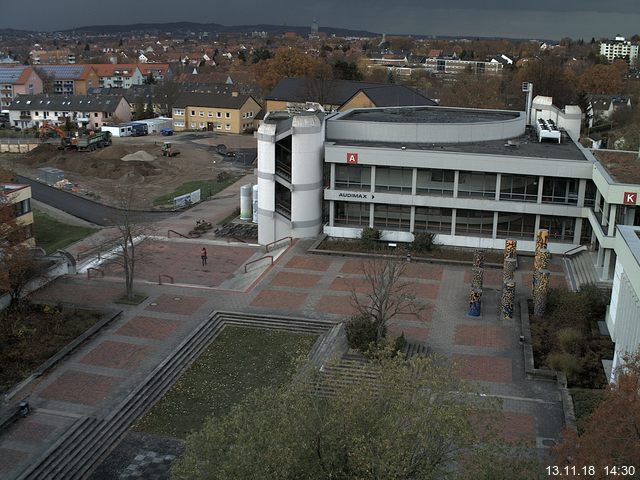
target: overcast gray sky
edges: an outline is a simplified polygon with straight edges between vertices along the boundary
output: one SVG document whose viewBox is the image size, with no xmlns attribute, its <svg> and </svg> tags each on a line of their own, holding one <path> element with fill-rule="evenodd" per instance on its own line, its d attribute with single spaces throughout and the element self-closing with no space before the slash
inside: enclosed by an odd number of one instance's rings
<svg viewBox="0 0 640 480">
<path fill-rule="evenodd" d="M 640 31 L 640 0 L 516 0 L 315 0 L 306 2 L 298 0 L 208 0 L 111 0 L 95 3 L 72 0 L 36 0 L 24 1 L 0 0 L 4 4 L 1 9 L 0 27 L 39 30 L 57 30 L 97 24 L 125 24 L 143 22 L 147 23 L 181 21 L 212 22 L 229 25 L 266 23 L 280 25 L 309 25 L 315 18 L 319 25 L 369 30 L 379 32 L 436 35 L 493 36 L 558 39 L 567 36 L 574 38 L 609 37 L 619 33 L 628 37 Z"/>
</svg>

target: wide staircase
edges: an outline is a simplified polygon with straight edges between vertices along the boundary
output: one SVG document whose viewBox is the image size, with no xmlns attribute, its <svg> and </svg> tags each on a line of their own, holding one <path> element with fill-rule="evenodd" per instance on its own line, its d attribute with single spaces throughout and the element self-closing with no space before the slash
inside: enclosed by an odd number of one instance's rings
<svg viewBox="0 0 640 480">
<path fill-rule="evenodd" d="M 611 290 L 611 282 L 600 281 L 598 273 L 594 265 L 594 253 L 585 250 L 577 253 L 571 256 L 565 256 L 564 260 L 565 268 L 569 277 L 571 286 L 573 291 L 579 291 L 584 285 L 594 285 L 605 292 Z"/>
</svg>

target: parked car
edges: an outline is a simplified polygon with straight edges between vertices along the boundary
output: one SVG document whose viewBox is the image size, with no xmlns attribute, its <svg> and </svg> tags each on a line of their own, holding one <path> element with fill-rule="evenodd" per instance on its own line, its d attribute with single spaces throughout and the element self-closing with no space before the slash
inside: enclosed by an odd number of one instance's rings
<svg viewBox="0 0 640 480">
<path fill-rule="evenodd" d="M 162 136 L 172 136 L 174 132 L 173 131 L 171 128 L 162 128 L 160 132 Z"/>
</svg>

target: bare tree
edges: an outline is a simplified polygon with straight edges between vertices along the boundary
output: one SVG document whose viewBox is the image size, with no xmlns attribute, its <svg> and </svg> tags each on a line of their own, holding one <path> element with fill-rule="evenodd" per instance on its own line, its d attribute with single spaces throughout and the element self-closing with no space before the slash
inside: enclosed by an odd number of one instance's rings
<svg viewBox="0 0 640 480">
<path fill-rule="evenodd" d="M 357 311 L 358 315 L 369 320 L 375 328 L 378 342 L 384 337 L 387 323 L 395 316 L 399 314 L 417 314 L 425 307 L 416 300 L 411 283 L 402 279 L 406 266 L 405 262 L 395 259 L 374 259 L 363 263 L 362 272 L 365 278 L 366 292 L 359 294 L 354 287 L 351 287 L 351 303 Z"/>
<path fill-rule="evenodd" d="M 120 210 L 120 215 L 116 222 L 117 235 L 116 240 L 116 252 L 110 261 L 122 268 L 125 282 L 125 298 L 130 301 L 135 299 L 135 294 L 133 288 L 137 263 L 149 257 L 144 255 L 144 251 L 139 248 L 153 232 L 153 228 L 149 225 L 141 222 L 139 213 L 135 211 L 136 199 L 136 188 L 131 184 L 119 187 L 117 191 L 117 199 Z"/>
</svg>

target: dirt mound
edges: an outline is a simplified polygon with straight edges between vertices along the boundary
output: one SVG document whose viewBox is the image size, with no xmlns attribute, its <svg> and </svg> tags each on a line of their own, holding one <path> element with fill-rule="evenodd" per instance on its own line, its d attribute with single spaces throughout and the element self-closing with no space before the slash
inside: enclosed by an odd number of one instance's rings
<svg viewBox="0 0 640 480">
<path fill-rule="evenodd" d="M 126 162 L 135 161 L 148 162 L 153 161 L 157 158 L 144 150 L 142 150 L 123 156 L 121 160 Z"/>
<path fill-rule="evenodd" d="M 135 161 L 123 162 L 119 157 L 113 158 L 114 154 L 123 153 L 119 148 L 108 147 L 97 152 L 60 151 L 56 146 L 44 144 L 23 156 L 24 163 L 36 168 L 44 165 L 58 168 L 64 171 L 73 172 L 85 176 L 107 179 L 117 179 L 134 176 L 139 177 L 155 176 L 161 174 L 161 170 L 145 161 Z M 131 148 L 127 148 L 125 154 L 131 153 Z"/>
</svg>

